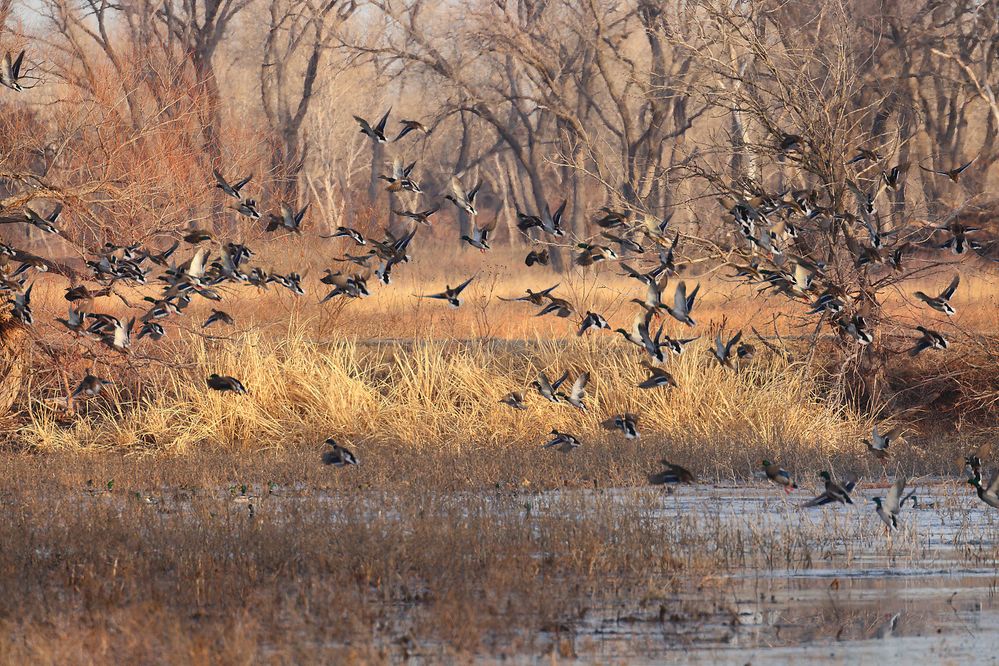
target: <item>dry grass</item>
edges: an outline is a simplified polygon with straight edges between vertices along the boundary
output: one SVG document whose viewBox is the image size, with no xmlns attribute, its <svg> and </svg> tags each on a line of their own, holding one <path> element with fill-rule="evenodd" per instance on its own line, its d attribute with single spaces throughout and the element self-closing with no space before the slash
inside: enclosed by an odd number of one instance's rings
<svg viewBox="0 0 999 666">
<path fill-rule="evenodd" d="M 82 454 L 12 455 L 0 460 L 0 471 L 8 481 L 0 497 L 0 577 L 5 593 L 0 600 L 0 661 L 7 663 L 89 663 L 109 660 L 148 663 L 344 662 L 381 663 L 416 654 L 434 660 L 465 660 L 475 656 L 571 655 L 588 618 L 611 612 L 650 632 L 659 649 L 675 647 L 678 634 L 713 636 L 711 625 L 732 622 L 733 586 L 743 577 L 763 576 L 768 597 L 778 572 L 864 565 L 887 547 L 868 508 L 815 510 L 804 516 L 774 488 L 758 513 L 721 515 L 717 504 L 685 512 L 680 501 L 656 490 L 629 492 L 434 492 L 418 479 L 410 486 L 367 491 L 356 486 L 366 467 L 338 471 L 320 467 L 314 454 L 291 451 L 242 456 L 220 453 L 163 458 L 154 466 L 148 458 Z M 905 512 L 911 528 L 897 534 L 889 555 L 896 566 L 929 566 L 935 557 L 987 566 L 995 562 L 996 524 L 991 520 L 968 521 L 965 508 L 974 500 L 965 488 L 943 492 L 934 513 L 956 538 L 951 551 L 941 555 L 937 529 L 917 529 L 915 513 Z M 821 620 L 818 630 L 835 635 L 839 615 Z M 429 468 L 415 458 L 401 461 L 417 476 Z"/>
</svg>

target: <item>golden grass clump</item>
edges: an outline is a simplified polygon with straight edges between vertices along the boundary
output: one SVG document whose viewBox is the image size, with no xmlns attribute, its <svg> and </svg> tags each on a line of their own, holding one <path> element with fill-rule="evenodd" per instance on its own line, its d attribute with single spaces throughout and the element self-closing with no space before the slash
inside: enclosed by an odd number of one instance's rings
<svg viewBox="0 0 999 666">
<path fill-rule="evenodd" d="M 835 452 L 867 427 L 822 401 L 805 365 L 764 354 L 735 372 L 717 366 L 700 340 L 669 365 L 680 386 L 676 389 L 640 390 L 636 385 L 645 375 L 639 351 L 608 336 L 554 341 L 450 341 L 419 339 L 408 342 L 364 343 L 342 338 L 328 341 L 311 339 L 307 324 L 290 324 L 286 335 L 271 337 L 248 331 L 226 341 L 190 337 L 175 345 L 175 363 L 146 371 L 131 400 L 115 394 L 89 404 L 68 427 L 37 402 L 30 411 L 30 421 L 19 434 L 35 449 L 151 449 L 180 453 L 199 448 L 254 450 L 320 442 L 330 435 L 356 442 L 396 443 L 417 449 L 453 452 L 468 448 L 537 445 L 552 427 L 568 430 L 590 441 L 611 438 L 599 425 L 607 417 L 627 410 L 641 414 L 642 441 L 657 446 L 665 443 L 729 463 L 748 444 L 777 453 L 805 447 Z M 591 372 L 586 414 L 569 406 L 549 404 L 527 387 L 541 370 L 553 377 L 569 369 L 571 382 L 583 370 Z M 214 372 L 240 377 L 250 395 L 219 394 L 208 389 L 203 378 Z M 529 410 L 516 412 L 498 401 L 510 390 L 527 390 Z"/>
</svg>

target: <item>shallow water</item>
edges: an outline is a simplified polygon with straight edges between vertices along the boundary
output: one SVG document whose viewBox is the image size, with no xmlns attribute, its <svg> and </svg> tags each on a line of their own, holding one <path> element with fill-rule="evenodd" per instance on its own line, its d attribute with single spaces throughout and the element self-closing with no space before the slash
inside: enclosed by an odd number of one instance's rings
<svg viewBox="0 0 999 666">
<path fill-rule="evenodd" d="M 586 517 L 598 512 L 637 512 L 668 541 L 715 552 L 729 563 L 715 575 L 684 577 L 679 586 L 651 580 L 648 600 L 625 600 L 606 607 L 598 604 L 539 637 L 540 653 L 520 655 L 530 662 L 554 653 L 565 659 L 596 663 L 839 663 L 897 663 L 921 657 L 934 664 L 989 660 L 999 646 L 999 575 L 995 565 L 999 547 L 999 512 L 981 502 L 967 485 L 925 479 L 917 486 L 921 509 L 905 504 L 900 515 L 901 529 L 889 539 L 870 499 L 888 491 L 884 485 L 864 484 L 853 493 L 855 504 L 802 508 L 811 490 L 799 490 L 789 496 L 767 484 L 683 486 L 667 491 L 654 487 L 520 492 L 426 494 L 427 510 L 452 519 L 483 510 L 516 522 L 554 516 Z M 331 522 L 337 522 L 337 508 L 347 503 L 383 520 L 400 520 L 398 509 L 387 494 L 338 495 L 291 487 L 258 490 L 259 496 L 246 497 L 228 488 L 207 493 L 237 514 L 254 505 L 255 514 L 287 515 L 293 520 L 298 507 L 310 502 L 329 507 Z M 150 505 L 156 510 L 184 514 L 188 501 L 163 490 Z M 446 653 L 446 647 L 417 641 L 406 654 L 434 662 Z M 95 501 L 123 502 L 131 499 L 96 494 Z M 783 550 L 785 542 L 799 544 Z"/>
</svg>

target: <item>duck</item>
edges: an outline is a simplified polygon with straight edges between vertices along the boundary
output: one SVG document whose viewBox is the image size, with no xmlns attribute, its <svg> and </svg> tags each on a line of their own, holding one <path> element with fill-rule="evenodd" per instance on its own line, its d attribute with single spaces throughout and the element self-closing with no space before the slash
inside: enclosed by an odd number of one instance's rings
<svg viewBox="0 0 999 666">
<path fill-rule="evenodd" d="M 576 246 L 582 250 L 575 258 L 575 263 L 580 266 L 590 266 L 596 263 L 617 259 L 618 255 L 609 247 L 602 245 L 597 245 L 585 243 L 580 243 Z"/>
<path fill-rule="evenodd" d="M 82 396 L 85 398 L 91 398 L 95 397 L 101 393 L 104 387 L 110 385 L 110 381 L 103 379 L 97 377 L 88 372 L 74 391 L 71 396 L 72 401 Z"/>
<path fill-rule="evenodd" d="M 580 446 L 581 444 L 580 440 L 573 435 L 553 428 L 549 434 L 552 436 L 551 440 L 544 444 L 542 448 L 554 448 L 563 453 L 567 453 Z"/>
<path fill-rule="evenodd" d="M 855 314 L 848 318 L 838 318 L 835 321 L 840 330 L 860 345 L 865 346 L 873 343 L 873 334 L 868 327 L 865 317 L 859 314 Z"/>
<path fill-rule="evenodd" d="M 352 451 L 336 442 L 334 438 L 331 437 L 326 439 L 325 444 L 332 448 L 323 452 L 322 461 L 324 465 L 331 465 L 338 468 L 359 464 L 358 458 Z"/>
<path fill-rule="evenodd" d="M 570 372 L 566 371 L 554 382 L 550 381 L 545 372 L 539 372 L 538 378 L 531 383 L 531 386 L 536 389 L 541 396 L 547 400 L 554 403 L 561 403 L 563 395 L 558 390 L 563 383 L 567 380 Z"/>
<path fill-rule="evenodd" d="M 350 238 L 357 246 L 363 246 L 367 244 L 367 242 L 361 233 L 354 228 L 343 226 L 338 226 L 333 234 L 327 235 L 322 235 L 319 237 L 326 239 L 333 239 L 343 237 Z M 366 255 L 362 258 L 366 261 L 370 258 L 370 255 Z"/>
<path fill-rule="evenodd" d="M 631 440 L 641 438 L 638 429 L 639 416 L 633 413 L 623 413 L 611 417 L 600 423 L 604 428 L 611 431 L 618 431 L 622 432 L 625 438 Z"/>
<path fill-rule="evenodd" d="M 444 197 L 472 217 L 476 216 L 478 212 L 474 204 L 476 196 L 483 183 L 480 179 L 471 190 L 466 191 L 457 176 L 452 176 L 450 183 L 452 192 L 447 194 Z"/>
<path fill-rule="evenodd" d="M 416 165 L 415 161 L 404 167 L 400 159 L 396 158 L 393 162 L 393 168 L 391 176 L 379 175 L 378 178 L 384 180 L 389 183 L 386 190 L 392 192 L 408 191 L 417 194 L 421 194 L 422 190 L 414 179 L 410 177 L 412 172 Z"/>
<path fill-rule="evenodd" d="M 465 288 L 469 285 L 474 278 L 474 276 L 453 288 L 447 285 L 443 292 L 435 294 L 420 296 L 423 298 L 445 300 L 451 307 L 456 308 L 460 307 L 461 303 L 460 295 Z"/>
<path fill-rule="evenodd" d="M 268 222 L 265 228 L 265 232 L 272 232 L 280 228 L 297 234 L 301 234 L 301 223 L 309 207 L 308 203 L 295 213 L 289 204 L 282 202 L 280 206 L 280 215 L 269 213 Z"/>
<path fill-rule="evenodd" d="M 499 296 L 499 300 L 510 302 L 526 302 L 541 307 L 544 303 L 544 299 L 549 298 L 551 294 L 561 283 L 557 283 L 543 290 L 535 291 L 529 288 L 526 291 L 526 295 L 524 296 L 510 298 Z"/>
<path fill-rule="evenodd" d="M 695 477 L 689 470 L 679 465 L 671 463 L 664 458 L 660 463 L 665 469 L 649 475 L 649 482 L 655 485 L 675 484 L 679 483 L 686 484 L 690 484 L 695 482 Z"/>
<path fill-rule="evenodd" d="M 353 117 L 356 122 L 360 125 L 360 132 L 370 138 L 376 143 L 386 143 L 385 128 L 391 109 L 390 107 L 381 118 L 376 125 L 372 126 L 365 119 L 355 115 Z"/>
<path fill-rule="evenodd" d="M 240 192 L 243 187 L 253 178 L 252 174 L 245 177 L 233 183 L 229 183 L 217 169 L 213 169 L 213 174 L 216 180 L 216 188 L 222 190 L 223 193 L 234 198 L 238 201 L 242 199 Z"/>
<path fill-rule="evenodd" d="M 491 249 L 488 243 L 489 239 L 497 224 L 497 219 L 494 218 L 483 226 L 473 225 L 471 236 L 464 234 L 460 238 L 469 245 L 480 250 L 480 251 L 485 252 Z"/>
<path fill-rule="evenodd" d="M 789 494 L 792 489 L 797 489 L 798 487 L 789 472 L 783 469 L 777 464 L 765 459 L 762 462 L 763 469 L 769 481 L 785 489 L 785 493 Z"/>
<path fill-rule="evenodd" d="M 501 398 L 499 402 L 517 410 L 526 410 L 525 397 L 524 393 L 520 391 L 512 391 Z"/>
<path fill-rule="evenodd" d="M 610 326 L 604 317 L 597 313 L 591 311 L 587 311 L 577 332 L 577 336 L 581 336 L 588 330 L 592 328 L 610 330 Z"/>
<path fill-rule="evenodd" d="M 689 344 L 699 339 L 700 336 L 696 336 L 691 338 L 679 338 L 675 339 L 666 334 L 662 341 L 662 347 L 666 349 L 671 353 L 675 355 L 682 355 Z"/>
<path fill-rule="evenodd" d="M 221 392 L 232 392 L 238 394 L 245 394 L 249 392 L 239 380 L 233 377 L 220 375 L 213 373 L 207 379 L 207 385 L 213 390 Z"/>
<path fill-rule="evenodd" d="M 871 500 L 875 503 L 875 511 L 878 516 L 885 525 L 889 533 L 896 531 L 898 528 L 898 516 L 901 506 L 901 499 L 907 480 L 903 475 L 896 478 L 888 493 L 887 497 L 883 500 L 879 497 L 875 497 Z"/>
<path fill-rule="evenodd" d="M 915 329 L 921 333 L 921 337 L 917 340 L 915 344 L 908 352 L 910 357 L 915 357 L 923 351 L 930 348 L 941 350 L 946 350 L 949 344 L 945 337 L 940 333 L 934 330 L 928 329 L 920 325 Z"/>
<path fill-rule="evenodd" d="M 26 206 L 24 210 L 25 218 L 28 223 L 44 232 L 49 233 L 58 234 L 59 232 L 55 225 L 63 209 L 62 203 L 57 203 L 52 212 L 43 217 L 31 208 Z"/>
<path fill-rule="evenodd" d="M 240 201 L 234 208 L 239 214 L 254 220 L 260 219 L 261 215 L 256 206 L 256 200 L 248 198 Z"/>
<path fill-rule="evenodd" d="M 399 121 L 402 126 L 402 129 L 393 141 L 396 142 L 408 134 L 415 131 L 421 132 L 425 134 L 429 133 L 428 128 L 419 121 L 403 119 Z"/>
<path fill-rule="evenodd" d="M 688 297 L 685 282 L 681 280 L 676 288 L 674 295 L 674 303 L 673 307 L 665 306 L 668 313 L 675 319 L 691 327 L 695 327 L 696 323 L 692 318 L 691 315 L 700 286 L 699 282 L 695 287 Z"/>
<path fill-rule="evenodd" d="M 21 70 L 24 61 L 25 51 L 21 50 L 17 57 L 12 59 L 10 52 L 6 52 L 0 70 L 0 84 L 16 92 L 21 92 L 32 87 L 23 85 L 25 78 Z"/>
<path fill-rule="evenodd" d="M 879 430 L 876 424 L 872 430 L 871 440 L 862 440 L 868 449 L 879 461 L 886 461 L 889 455 L 888 449 L 889 445 L 899 437 L 901 432 L 901 427 L 896 427 L 883 434 L 879 434 Z"/>
<path fill-rule="evenodd" d="M 618 245 L 621 252 L 626 252 L 636 254 L 643 254 L 645 250 L 642 245 L 641 245 L 626 235 L 620 236 L 605 231 L 601 233 L 601 236 Z"/>
<path fill-rule="evenodd" d="M 550 256 L 547 248 L 543 248 L 539 249 L 534 249 L 530 250 L 524 262 L 527 267 L 531 267 L 535 265 L 544 266 L 548 266 L 550 263 Z"/>
<path fill-rule="evenodd" d="M 936 170 L 925 167 L 920 164 L 920 169 L 929 173 L 946 176 L 951 182 L 958 183 L 961 174 L 973 164 L 977 160 L 978 156 L 977 156 L 969 161 L 955 168 L 947 170 Z"/>
<path fill-rule="evenodd" d="M 664 369 L 656 367 L 644 361 L 643 366 L 647 368 L 650 374 L 648 378 L 638 384 L 638 387 L 642 389 L 650 389 L 664 387 L 677 387 L 678 385 L 675 379 L 669 372 Z"/>
<path fill-rule="evenodd" d="M 427 226 L 431 226 L 430 217 L 432 216 L 440 210 L 440 206 L 435 206 L 429 209 L 421 211 L 393 210 L 394 214 L 411 219 L 415 222 Z"/>
<path fill-rule="evenodd" d="M 949 302 L 960 283 L 960 274 L 954 276 L 948 287 L 941 292 L 938 296 L 934 297 L 929 296 L 921 291 L 914 292 L 914 296 L 933 309 L 943 313 L 949 317 L 955 314 L 956 310 Z"/>
<path fill-rule="evenodd" d="M 15 293 L 13 301 L 13 306 L 10 313 L 13 318 L 28 326 L 34 324 L 33 313 L 31 306 L 31 293 L 33 289 L 33 282 L 23 291 Z"/>
<path fill-rule="evenodd" d="M 882 158 L 876 149 L 869 149 L 865 147 L 858 147 L 856 150 L 856 155 L 851 158 L 852 159 L 847 160 L 845 164 L 849 165 L 864 161 L 879 162 Z"/>
<path fill-rule="evenodd" d="M 824 480 L 825 486 L 825 490 L 820 495 L 804 504 L 803 507 L 808 507 L 821 506 L 829 503 L 836 502 L 844 504 L 854 504 L 850 494 L 855 486 L 856 481 L 851 479 L 843 483 L 841 483 L 833 479 L 828 471 L 823 471 L 818 474 Z"/>
<path fill-rule="evenodd" d="M 585 413 L 587 409 L 584 403 L 586 393 L 585 389 L 590 377 L 589 371 L 584 371 L 578 376 L 571 389 L 569 394 L 562 396 L 567 403 L 575 407 Z"/>
<path fill-rule="evenodd" d="M 567 318 L 571 316 L 574 310 L 572 305 L 566 300 L 552 296 L 548 296 L 549 302 L 534 315 L 536 317 L 544 316 L 550 314 L 554 314 L 559 318 Z"/>
<path fill-rule="evenodd" d="M 200 244 L 202 242 L 212 240 L 213 236 L 212 233 L 206 230 L 197 229 L 193 229 L 183 236 L 183 240 L 187 243 L 194 245 Z"/>
<path fill-rule="evenodd" d="M 999 474 L 996 474 L 987 487 L 983 487 L 980 475 L 976 475 L 972 478 L 968 479 L 968 483 L 975 487 L 978 497 L 985 503 L 994 508 L 999 508 Z"/>
<path fill-rule="evenodd" d="M 220 322 L 229 325 L 234 325 L 234 320 L 232 316 L 222 310 L 212 309 L 210 315 L 202 325 L 203 329 L 208 327 L 215 323 Z"/>
<path fill-rule="evenodd" d="M 77 309 L 71 304 L 68 309 L 67 319 L 59 318 L 56 319 L 72 332 L 79 333 L 83 332 L 87 316 L 86 312 Z"/>
<path fill-rule="evenodd" d="M 717 333 L 714 347 L 711 351 L 714 357 L 722 367 L 733 369 L 732 359 L 734 358 L 732 351 L 733 347 L 737 345 L 741 339 L 742 331 L 740 330 L 726 343 L 722 343 L 721 330 Z"/>
<path fill-rule="evenodd" d="M 901 177 L 908 167 L 908 163 L 903 163 L 897 165 L 886 171 L 881 171 L 882 180 L 886 188 L 893 191 L 898 190 L 901 181 Z"/>
<path fill-rule="evenodd" d="M 157 322 L 150 321 L 143 324 L 137 336 L 137 340 L 147 336 L 154 341 L 158 341 L 167 336 L 163 326 Z"/>
</svg>

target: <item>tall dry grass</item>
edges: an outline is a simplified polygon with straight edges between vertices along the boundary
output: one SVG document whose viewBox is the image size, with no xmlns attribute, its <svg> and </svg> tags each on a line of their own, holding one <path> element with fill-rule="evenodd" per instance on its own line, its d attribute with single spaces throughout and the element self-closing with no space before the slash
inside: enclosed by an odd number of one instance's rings
<svg viewBox="0 0 999 666">
<path fill-rule="evenodd" d="M 320 441 L 331 435 L 357 443 L 396 443 L 422 450 L 455 453 L 468 448 L 538 445 L 552 427 L 570 431 L 589 441 L 607 439 L 599 423 L 612 414 L 628 411 L 641 413 L 643 438 L 652 447 L 669 444 L 691 450 L 717 450 L 724 461 L 746 446 L 778 453 L 806 448 L 833 451 L 846 447 L 867 427 L 865 422 L 823 402 L 808 365 L 766 355 L 734 372 L 720 367 L 707 355 L 707 340 L 699 340 L 668 365 L 680 388 L 642 391 L 635 386 L 646 376 L 639 351 L 609 334 L 564 340 L 502 341 L 458 341 L 419 339 L 404 343 L 372 344 L 347 339 L 311 340 L 308 322 L 288 324 L 285 336 L 267 336 L 251 331 L 223 341 L 194 337 L 173 344 L 172 363 L 145 371 L 133 397 L 113 393 L 88 404 L 68 426 L 41 402 L 36 402 L 20 435 L 33 449 L 145 449 L 154 441 L 157 450 L 181 453 L 204 447 L 251 451 Z M 507 391 L 525 389 L 541 370 L 554 377 L 563 371 L 591 373 L 587 413 L 550 403 L 528 390 L 529 409 L 520 413 L 498 402 Z M 247 396 L 210 392 L 203 379 L 212 372 L 236 375 L 250 389 Z"/>
</svg>

